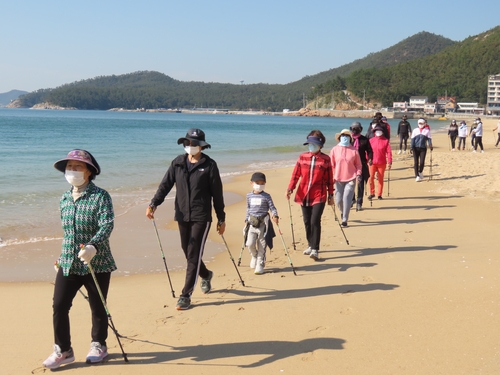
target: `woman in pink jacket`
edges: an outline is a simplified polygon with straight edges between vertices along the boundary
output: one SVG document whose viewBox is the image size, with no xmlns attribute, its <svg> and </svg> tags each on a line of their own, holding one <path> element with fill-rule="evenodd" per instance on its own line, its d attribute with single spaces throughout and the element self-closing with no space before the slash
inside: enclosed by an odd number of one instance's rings
<svg viewBox="0 0 500 375">
<path fill-rule="evenodd" d="M 351 145 L 353 139 L 351 133 L 348 129 L 343 129 L 340 133 L 336 134 L 336 138 L 339 143 L 331 149 L 330 156 L 333 172 L 333 179 L 335 186 L 335 199 L 338 207 L 342 214 L 342 226 L 347 228 L 347 223 L 354 193 L 357 179 L 358 183 L 362 183 L 362 166 L 358 150 Z"/>
<path fill-rule="evenodd" d="M 369 185 L 370 193 L 367 199 L 372 200 L 375 196 L 375 190 L 374 181 L 375 175 L 377 172 L 378 186 L 378 199 L 381 200 L 382 196 L 384 180 L 384 173 L 386 169 L 391 169 L 392 161 L 392 152 L 389 141 L 383 134 L 383 129 L 377 125 L 374 130 L 375 137 L 371 138 L 370 142 L 373 152 L 373 164 L 369 167 L 370 171 Z"/>
</svg>

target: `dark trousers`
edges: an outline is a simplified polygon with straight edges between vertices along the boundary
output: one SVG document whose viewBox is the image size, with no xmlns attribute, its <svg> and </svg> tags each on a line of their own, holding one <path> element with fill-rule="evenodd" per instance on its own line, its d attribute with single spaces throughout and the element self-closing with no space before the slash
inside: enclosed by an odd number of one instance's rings
<svg viewBox="0 0 500 375">
<path fill-rule="evenodd" d="M 458 148 L 459 150 L 462 146 L 462 149 L 465 149 L 466 139 L 465 137 L 459 137 L 459 141 Z"/>
<path fill-rule="evenodd" d="M 498 133 L 498 138 L 495 145 L 497 147 L 500 141 L 500 133 Z"/>
<path fill-rule="evenodd" d="M 482 140 L 482 136 L 476 136 L 475 139 L 474 146 L 474 150 L 477 150 L 478 145 L 479 145 L 481 150 L 484 150 Z"/>
<path fill-rule="evenodd" d="M 451 146 L 452 149 L 455 149 L 456 140 L 457 136 L 450 136 Z"/>
<path fill-rule="evenodd" d="M 190 298 L 196 285 L 197 281 L 198 275 L 203 278 L 208 278 L 209 272 L 202 260 L 205 245 L 211 225 L 211 222 L 183 222 L 179 221 L 178 224 L 181 242 L 181 246 L 186 258 L 187 262 L 185 282 L 181 295 L 181 296 Z"/>
<path fill-rule="evenodd" d="M 321 217 L 325 207 L 325 203 L 319 203 L 312 206 L 302 206 L 302 211 L 308 245 L 312 249 L 319 251 L 321 235 Z"/>
<path fill-rule="evenodd" d="M 414 148 L 413 150 L 414 164 L 414 173 L 417 178 L 418 174 L 423 172 L 424 167 L 427 148 Z"/>
<path fill-rule="evenodd" d="M 91 274 L 83 276 L 75 275 L 64 276 L 62 268 L 60 268 L 57 273 L 54 290 L 53 303 L 53 315 L 54 341 L 61 349 L 61 351 L 68 351 L 71 347 L 69 312 L 74 298 L 79 289 L 84 285 L 88 294 L 88 301 L 90 305 L 92 318 L 92 328 L 91 333 L 92 341 L 98 342 L 105 346 L 108 333 L 108 317 Z M 95 273 L 104 298 L 106 299 L 109 288 L 111 273 Z"/>
<path fill-rule="evenodd" d="M 402 150 L 403 142 L 404 144 L 404 151 L 408 150 L 407 149 L 407 147 L 408 135 L 406 135 L 400 134 L 399 139 L 399 150 Z"/>
</svg>

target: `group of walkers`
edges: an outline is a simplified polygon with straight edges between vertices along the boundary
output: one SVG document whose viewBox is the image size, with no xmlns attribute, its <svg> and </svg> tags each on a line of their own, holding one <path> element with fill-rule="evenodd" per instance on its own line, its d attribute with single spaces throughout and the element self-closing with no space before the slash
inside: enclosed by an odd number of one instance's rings
<svg viewBox="0 0 500 375">
<path fill-rule="evenodd" d="M 86 150 L 74 149 L 53 166 L 63 174 L 71 187 L 60 199 L 60 213 L 63 231 L 62 251 L 56 263 L 56 277 L 53 298 L 54 351 L 43 363 L 44 367 L 51 369 L 76 361 L 71 344 L 69 313 L 74 298 L 82 286 L 86 287 L 92 318 L 91 341 L 86 363 L 99 363 L 108 356 L 107 343 L 109 313 L 105 304 L 110 283 L 111 273 L 117 268 L 109 246 L 109 238 L 114 226 L 114 213 L 111 198 L 108 192 L 96 186 L 93 181 L 102 171 L 95 158 Z M 320 260 L 321 217 L 327 204 L 339 207 L 341 227 L 347 227 L 351 208 L 356 204 L 356 211 L 362 210 L 366 182 L 369 189 L 368 199 L 382 199 L 385 172 L 391 169 L 390 125 L 380 113 L 376 113 L 368 128 L 366 135 L 362 135 L 363 127 L 359 122 L 353 122 L 350 129 L 344 129 L 335 136 L 337 142 L 328 155 L 322 151 L 327 139 L 320 130 L 313 130 L 307 136 L 304 144 L 309 150 L 299 155 L 286 191 L 287 200 L 296 189 L 294 199 L 301 207 L 308 247 L 302 252 L 314 260 Z M 222 236 L 226 229 L 225 219 L 223 187 L 217 163 L 202 151 L 212 147 L 206 141 L 204 132 L 199 129 L 189 129 L 186 135 L 177 140 L 177 144 L 182 145 L 185 151 L 172 161 L 146 211 L 146 216 L 153 221 L 157 209 L 175 186 L 175 220 L 178 224 L 181 246 L 186 259 L 186 269 L 184 285 L 176 306 L 178 310 L 188 309 L 191 304 L 191 296 L 199 278 L 202 293 L 210 293 L 213 272 L 207 268 L 202 259 L 205 245 L 212 222 L 212 207 L 216 216 L 216 230 Z M 250 266 L 257 275 L 264 274 L 267 237 L 272 231 L 272 223 L 279 224 L 278 212 L 270 195 L 265 191 L 266 175 L 257 171 L 251 178 L 251 192 L 247 194 L 247 208 L 244 233 L 245 243 L 251 255 Z M 421 182 L 427 148 L 433 149 L 430 129 L 424 118 L 418 120 L 418 126 L 412 131 L 405 115 L 398 126 L 399 154 L 407 152 L 407 140 L 411 137 L 410 150 L 413 154 L 416 180 Z M 449 128 L 453 149 L 456 141 L 455 130 L 460 139 L 458 147 L 462 146 L 463 131 L 454 121 Z M 478 118 L 475 129 L 475 147 L 482 146 L 482 124 Z M 497 147 L 500 140 L 500 122 L 498 128 Z"/>
<path fill-rule="evenodd" d="M 467 136 L 471 136 L 471 146 L 472 152 L 476 153 L 479 146 L 481 153 L 484 153 L 483 138 L 483 125 L 481 120 L 479 117 L 474 120 L 469 132 L 467 126 L 466 121 L 461 121 L 458 126 L 456 120 L 452 120 L 448 128 L 448 136 L 450 140 L 451 147 L 451 151 L 456 151 L 456 139 L 459 138 L 458 146 L 458 150 L 465 150 L 466 144 L 466 140 Z M 495 147 L 498 147 L 500 140 L 500 120 L 499 125 L 492 130 L 497 131 L 498 135 Z"/>
</svg>

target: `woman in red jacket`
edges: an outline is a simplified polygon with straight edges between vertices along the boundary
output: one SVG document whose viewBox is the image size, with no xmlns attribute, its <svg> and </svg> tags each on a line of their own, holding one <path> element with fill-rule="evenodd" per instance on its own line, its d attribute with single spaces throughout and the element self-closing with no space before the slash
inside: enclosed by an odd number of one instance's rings
<svg viewBox="0 0 500 375">
<path fill-rule="evenodd" d="M 391 169 L 392 161 L 392 152 L 389 141 L 384 135 L 382 127 L 377 125 L 374 130 L 375 137 L 371 138 L 370 142 L 373 152 L 373 159 L 372 164 L 369 168 L 370 172 L 369 184 L 370 192 L 368 199 L 372 200 L 375 196 L 375 187 L 374 183 L 375 173 L 378 173 L 378 199 L 381 200 L 382 196 L 384 180 L 384 173 L 386 169 Z"/>
<path fill-rule="evenodd" d="M 321 131 L 314 130 L 310 132 L 304 145 L 308 145 L 309 151 L 301 154 L 295 166 L 286 194 L 287 199 L 289 199 L 298 182 L 299 184 L 295 197 L 295 201 L 301 205 L 308 247 L 303 253 L 311 258 L 315 260 L 319 260 L 319 254 L 321 231 L 321 217 L 327 201 L 329 205 L 333 205 L 333 181 L 330 157 L 321 151 L 326 140 Z"/>
</svg>

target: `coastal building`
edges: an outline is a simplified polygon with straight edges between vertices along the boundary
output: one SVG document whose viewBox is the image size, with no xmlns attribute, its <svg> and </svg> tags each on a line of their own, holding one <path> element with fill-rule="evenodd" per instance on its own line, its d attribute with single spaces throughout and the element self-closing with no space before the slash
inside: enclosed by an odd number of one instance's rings
<svg viewBox="0 0 500 375">
<path fill-rule="evenodd" d="M 463 103 L 457 103 L 457 107 L 456 112 L 459 113 L 478 114 L 482 114 L 484 113 L 484 109 L 483 107 L 479 107 L 479 103 L 475 102 L 471 102 L 467 103 L 465 102 Z"/>
<path fill-rule="evenodd" d="M 410 99 L 409 106 L 409 110 L 416 111 L 423 111 L 424 109 L 425 104 L 428 103 L 428 97 L 426 96 L 411 96 Z"/>
<path fill-rule="evenodd" d="M 441 112 L 455 112 L 456 108 L 456 97 L 452 96 L 438 96 L 437 100 L 437 104 L 438 106 L 437 110 Z"/>
<path fill-rule="evenodd" d="M 394 111 L 407 111 L 408 106 L 408 102 L 404 101 L 405 102 L 393 102 L 393 105 Z"/>
<path fill-rule="evenodd" d="M 488 83 L 487 102 L 486 106 L 487 114 L 496 115 L 500 115 L 500 73 L 495 75 L 490 75 L 488 78 Z"/>
<path fill-rule="evenodd" d="M 429 114 L 433 114 L 437 112 L 437 107 L 438 109 L 437 103 L 425 103 L 424 106 L 424 113 Z"/>
</svg>

